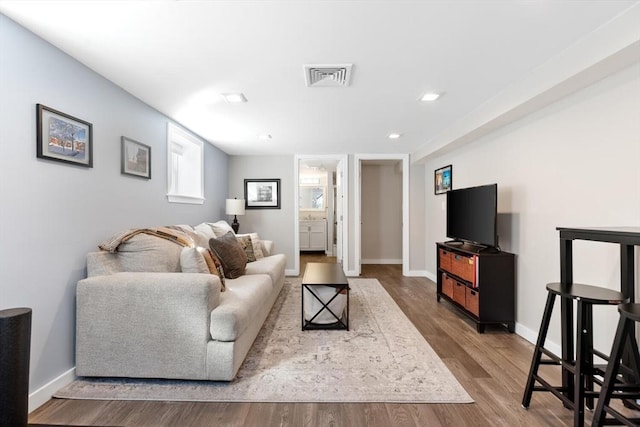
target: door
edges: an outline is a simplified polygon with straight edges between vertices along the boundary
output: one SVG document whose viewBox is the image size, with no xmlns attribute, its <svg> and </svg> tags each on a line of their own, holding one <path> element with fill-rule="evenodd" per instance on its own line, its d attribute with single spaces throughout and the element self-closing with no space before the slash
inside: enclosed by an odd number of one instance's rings
<svg viewBox="0 0 640 427">
<path fill-rule="evenodd" d="M 344 233 L 343 221 L 344 181 L 344 161 L 339 159 L 336 170 L 336 188 L 335 219 L 334 219 L 336 227 L 336 252 L 337 263 L 343 264 L 343 231 Z"/>
</svg>

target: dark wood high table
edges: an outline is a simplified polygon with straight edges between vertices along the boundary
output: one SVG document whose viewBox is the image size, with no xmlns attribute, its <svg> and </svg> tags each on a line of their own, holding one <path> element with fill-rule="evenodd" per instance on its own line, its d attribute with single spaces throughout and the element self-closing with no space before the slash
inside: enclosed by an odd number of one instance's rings
<svg viewBox="0 0 640 427">
<path fill-rule="evenodd" d="M 307 263 L 302 281 L 302 330 L 315 329 L 342 329 L 349 330 L 349 284 L 344 272 L 341 264 L 331 263 Z M 309 321 L 305 321 L 304 302 L 305 288 L 309 290 L 309 294 L 321 303 L 322 307 L 317 311 Z M 335 288 L 336 292 L 328 301 L 324 301 L 312 292 L 310 288 L 314 286 L 326 286 Z M 334 313 L 328 306 L 338 295 L 346 293 L 346 306 L 343 313 Z M 336 319 L 336 323 L 326 324 L 316 324 L 312 322 L 324 309 L 328 310 Z"/>
<path fill-rule="evenodd" d="M 634 254 L 635 246 L 640 246 L 640 227 L 610 227 L 578 228 L 558 227 L 560 242 L 560 256 L 561 284 L 573 284 L 573 240 L 579 240 L 614 243 L 620 246 L 620 259 L 621 275 L 620 290 L 625 298 L 631 303 L 635 302 L 635 258 Z M 571 363 L 575 362 L 574 336 L 573 331 L 574 317 L 572 300 L 564 297 L 561 302 L 562 359 Z M 562 385 L 568 390 L 566 394 L 572 401 L 574 394 L 574 377 L 567 370 L 563 370 L 562 379 Z M 624 360 L 630 360 L 626 354 Z"/>
</svg>

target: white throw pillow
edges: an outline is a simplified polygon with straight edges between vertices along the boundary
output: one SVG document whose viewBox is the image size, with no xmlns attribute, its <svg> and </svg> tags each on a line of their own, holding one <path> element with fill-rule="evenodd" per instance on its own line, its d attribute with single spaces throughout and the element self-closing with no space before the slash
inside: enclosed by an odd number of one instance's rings
<svg viewBox="0 0 640 427">
<path fill-rule="evenodd" d="M 225 235 L 229 232 L 235 233 L 232 228 L 226 221 L 222 220 L 221 220 L 214 223 L 206 223 L 210 226 L 214 233 L 216 238 L 221 237 Z"/>
<path fill-rule="evenodd" d="M 208 223 L 202 223 L 194 227 L 196 233 L 197 239 L 197 246 L 204 247 L 209 247 L 209 240 L 212 238 L 216 238 L 212 228 Z"/>
</svg>

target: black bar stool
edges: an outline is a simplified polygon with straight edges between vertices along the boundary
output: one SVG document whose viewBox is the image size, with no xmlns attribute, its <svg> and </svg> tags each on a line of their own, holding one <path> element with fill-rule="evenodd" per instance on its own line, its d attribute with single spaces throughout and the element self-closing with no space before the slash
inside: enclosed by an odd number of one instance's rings
<svg viewBox="0 0 640 427">
<path fill-rule="evenodd" d="M 634 322 L 640 322 L 640 304 L 627 303 L 619 305 L 618 309 L 620 317 L 610 356 L 593 419 L 592 427 L 608 424 L 622 424 L 630 426 L 636 426 L 640 424 L 640 418 L 630 418 L 609 406 L 610 398 L 625 399 L 625 406 L 630 406 L 637 410 L 640 408 L 634 401 L 640 397 L 640 358 L 637 342 L 633 332 Z M 625 345 L 629 346 L 633 366 L 627 367 L 621 364 Z M 607 418 L 607 414 L 611 415 L 614 418 Z"/>
<path fill-rule="evenodd" d="M 581 284 L 547 283 L 548 295 L 539 333 L 523 398 L 522 407 L 529 408 L 533 391 L 543 391 L 550 392 L 560 399 L 565 406 L 574 410 L 574 426 L 583 427 L 585 399 L 588 408 L 593 408 L 593 400 L 596 394 L 593 390 L 594 382 L 601 383 L 593 378 L 596 371 L 593 362 L 594 354 L 606 361 L 609 357 L 593 348 L 593 324 L 592 311 L 593 305 L 617 305 L 626 301 L 621 292 L 605 288 Z M 575 360 L 564 360 L 545 348 L 544 346 L 551 318 L 554 302 L 557 295 L 562 299 L 573 300 L 577 301 L 576 349 Z M 538 375 L 538 369 L 541 364 L 554 365 L 559 365 L 568 379 L 565 386 L 554 386 Z M 562 336 L 562 343 L 572 349 L 572 337 Z M 572 330 L 563 330 L 563 334 L 572 334 Z M 543 353 L 549 359 L 542 359 Z M 534 386 L 537 381 L 542 386 Z M 569 357 L 573 357 L 572 350 Z"/>
</svg>

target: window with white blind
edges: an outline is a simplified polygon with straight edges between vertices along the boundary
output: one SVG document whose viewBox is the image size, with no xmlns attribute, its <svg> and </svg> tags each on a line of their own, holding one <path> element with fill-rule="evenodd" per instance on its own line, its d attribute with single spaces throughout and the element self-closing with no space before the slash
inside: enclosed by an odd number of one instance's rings
<svg viewBox="0 0 640 427">
<path fill-rule="evenodd" d="M 169 202 L 179 203 L 204 204 L 204 177 L 203 173 L 204 155 L 204 143 L 198 138 L 179 127 L 169 123 L 167 132 L 168 138 L 167 142 L 168 190 L 167 197 Z"/>
</svg>

